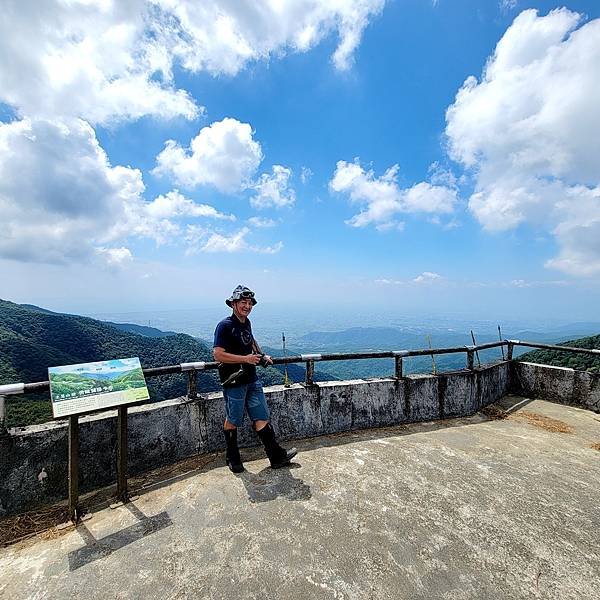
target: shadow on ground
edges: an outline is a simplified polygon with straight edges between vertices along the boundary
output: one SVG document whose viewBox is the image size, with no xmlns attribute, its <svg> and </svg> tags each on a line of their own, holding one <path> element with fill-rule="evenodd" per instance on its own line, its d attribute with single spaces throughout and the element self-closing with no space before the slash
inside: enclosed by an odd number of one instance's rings
<svg viewBox="0 0 600 600">
<path fill-rule="evenodd" d="M 294 477 L 293 471 L 301 465 L 303 451 L 342 445 L 363 441 L 410 435 L 458 427 L 468 427 L 499 418 L 498 413 L 508 414 L 525 407 L 531 400 L 507 396 L 496 404 L 470 417 L 406 424 L 380 428 L 346 431 L 293 441 L 300 453 L 289 467 L 276 470 L 266 467 L 256 474 L 249 470 L 237 475 L 244 485 L 251 503 L 269 502 L 281 496 L 293 502 L 311 499 L 311 489 L 301 479 Z M 130 496 L 137 496 L 165 487 L 174 483 L 224 466 L 224 451 L 196 456 L 129 478 Z M 23 528 L 22 524 L 28 522 L 28 513 L 0 519 L 0 528 L 6 535 L 1 535 L 0 546 L 6 546 L 25 538 L 51 531 L 51 536 L 60 535 L 56 529 L 64 520 L 64 502 L 30 512 L 36 515 L 36 519 L 31 519 L 31 529 Z M 161 528 L 171 525 L 167 515 L 158 515 L 149 520 L 140 516 L 140 522 L 117 534 L 115 539 L 100 540 L 90 546 L 82 549 L 72 564 L 76 565 L 97 553 L 133 541 L 148 534 L 155 525 Z M 82 512 L 94 513 L 104 509 L 114 502 L 116 487 L 112 485 L 80 497 Z M 266 458 L 261 447 L 242 448 L 242 457 L 247 467 L 255 461 Z M 66 527 L 60 531 L 69 532 L 74 527 Z M 13 526 L 16 521 L 22 526 L 17 530 Z M 39 514 L 48 514 L 47 518 L 40 518 Z"/>
</svg>

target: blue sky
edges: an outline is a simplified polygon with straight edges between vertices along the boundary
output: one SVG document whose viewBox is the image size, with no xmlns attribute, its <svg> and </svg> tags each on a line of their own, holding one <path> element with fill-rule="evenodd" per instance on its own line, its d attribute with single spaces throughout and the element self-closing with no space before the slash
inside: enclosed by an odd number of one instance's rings
<svg viewBox="0 0 600 600">
<path fill-rule="evenodd" d="M 186 308 L 220 302 L 239 281 L 248 284 L 270 303 L 298 297 L 312 304 L 344 303 L 450 313 L 467 309 L 492 318 L 496 312 L 593 319 L 600 297 L 600 9 L 596 1 L 525 3 L 519 0 L 448 1 L 410 0 L 326 3 L 315 0 L 238 4 L 210 1 L 201 12 L 194 3 L 65 4 L 56 0 L 39 12 L 34 2 L 9 2 L 0 29 L 0 214 L 5 225 L 0 235 L 0 297 L 77 312 Z"/>
</svg>

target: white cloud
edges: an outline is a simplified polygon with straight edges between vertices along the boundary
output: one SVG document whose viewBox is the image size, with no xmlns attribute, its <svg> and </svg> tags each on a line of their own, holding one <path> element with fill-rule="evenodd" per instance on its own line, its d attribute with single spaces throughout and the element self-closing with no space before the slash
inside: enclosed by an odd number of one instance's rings
<svg viewBox="0 0 600 600">
<path fill-rule="evenodd" d="M 469 209 L 487 230 L 507 230 L 522 224 L 529 224 L 553 234 L 559 247 L 559 254 L 545 264 L 576 276 L 593 276 L 600 273 L 600 129 L 600 79 L 597 74 L 600 61 L 600 18 L 579 26 L 582 16 L 563 8 L 541 17 L 533 10 L 524 11 L 518 16 L 499 42 L 479 82 L 473 76 L 467 79 L 447 112 L 447 133 L 451 156 L 473 171 L 475 179 L 475 190 L 469 201 Z"/>
<path fill-rule="evenodd" d="M 311 179 L 313 175 L 313 171 L 308 167 L 304 166 L 301 167 L 301 172 L 300 177 L 302 184 L 306 184 Z"/>
<path fill-rule="evenodd" d="M 345 70 L 351 66 L 354 52 L 359 44 L 364 30 L 371 19 L 382 11 L 385 0 L 361 0 L 354 2 L 323 0 L 285 0 L 281 2 L 231 2 L 203 1 L 200 5 L 192 0 L 175 2 L 168 0 L 162 0 L 160 4 L 168 9 L 177 19 L 177 29 L 171 32 L 170 44 L 184 68 L 194 71 L 206 70 L 215 74 L 226 73 L 234 76 L 248 61 L 283 55 L 287 51 L 306 52 L 332 33 L 338 33 L 339 42 L 332 58 L 335 68 Z"/>
<path fill-rule="evenodd" d="M 94 253 L 94 245 L 103 246 L 113 240 L 113 227 L 115 223 L 126 219 L 129 208 L 139 202 L 144 189 L 141 173 L 137 170 L 120 166 L 112 167 L 96 139 L 93 129 L 82 120 L 55 122 L 29 119 L 0 125 L 0 219 L 3 225 L 0 234 L 0 256 L 27 261 L 58 262 L 89 257 Z"/>
<path fill-rule="evenodd" d="M 374 283 L 387 286 L 403 286 L 411 284 L 413 285 L 425 285 L 444 282 L 448 281 L 438 273 L 425 271 L 411 280 L 401 280 L 389 278 L 384 278 L 376 279 Z"/>
<path fill-rule="evenodd" d="M 263 157 L 260 144 L 253 139 L 253 133 L 250 125 L 231 118 L 226 118 L 201 129 L 198 135 L 191 140 L 189 149 L 185 149 L 172 140 L 167 141 L 164 149 L 157 157 L 157 165 L 153 172 L 159 175 L 168 175 L 178 184 L 190 189 L 202 185 L 212 185 L 222 192 L 234 192 L 248 187 Z"/>
<path fill-rule="evenodd" d="M 244 228 L 239 231 L 229 236 L 216 233 L 211 234 L 209 238 L 204 243 L 201 249 L 205 252 L 225 252 L 230 253 L 244 251 L 247 247 L 247 242 L 245 238 L 250 229 Z"/>
<path fill-rule="evenodd" d="M 210 205 L 202 204 L 198 204 L 187 198 L 175 190 L 159 196 L 152 201 L 144 204 L 144 211 L 151 219 L 156 220 L 177 217 L 202 217 L 235 221 L 235 216 L 230 214 L 228 215 L 220 212 Z"/>
<path fill-rule="evenodd" d="M 282 2 L 230 2 L 222 0 L 129 0 L 125 1 L 7 0 L 2 5 L 3 17 L 0 21 L 0 100 L 13 106 L 21 116 L 44 118 L 79 117 L 94 123 L 106 123 L 121 119 L 134 119 L 146 115 L 194 118 L 201 110 L 187 92 L 174 88 L 172 71 L 175 63 L 187 71 L 234 75 L 250 61 L 278 57 L 288 52 L 306 52 L 328 36 L 338 33 L 339 43 L 333 55 L 334 66 L 342 70 L 349 68 L 363 32 L 370 20 L 382 11 L 385 0 L 362 0 L 350 3 L 325 0 L 290 0 Z"/>
<path fill-rule="evenodd" d="M 227 253 L 250 252 L 266 254 L 274 254 L 280 251 L 283 247 L 283 243 L 279 242 L 272 246 L 263 247 L 252 245 L 246 239 L 251 230 L 247 227 L 244 227 L 238 231 L 233 233 L 225 233 L 215 232 L 205 228 L 190 226 L 187 231 L 186 240 L 189 244 L 188 249 L 188 254 L 194 254 L 198 252 L 213 253 Z"/>
<path fill-rule="evenodd" d="M 127 247 L 112 248 L 100 247 L 96 249 L 98 254 L 104 258 L 109 266 L 114 266 L 119 267 L 131 262 L 133 258 L 131 251 Z"/>
<path fill-rule="evenodd" d="M 52 121 L 27 119 L 0 125 L 0 220 L 3 225 L 0 235 L 0 256 L 23 261 L 54 263 L 75 260 L 92 260 L 94 256 L 101 256 L 111 264 L 126 264 L 131 255 L 125 247 L 113 247 L 114 243 L 134 237 L 152 238 L 159 244 L 176 241 L 181 232 L 178 222 L 196 219 L 235 220 L 235 216 L 221 213 L 212 206 L 196 203 L 174 190 L 160 196 L 149 202 L 143 199 L 144 184 L 139 170 L 121 166 L 112 166 L 98 142 L 90 125 L 79 119 Z"/>
<path fill-rule="evenodd" d="M 422 284 L 426 284 L 431 283 L 442 280 L 442 276 L 436 273 L 432 272 L 424 272 L 413 279 L 413 283 Z"/>
<path fill-rule="evenodd" d="M 457 190 L 446 186 L 432 185 L 424 181 L 409 188 L 402 188 L 397 184 L 398 165 L 392 165 L 381 177 L 376 177 L 372 170 L 365 171 L 361 166 L 358 158 L 352 163 L 338 161 L 334 175 L 329 184 L 330 189 L 335 192 L 347 193 L 353 203 L 363 205 L 363 210 L 346 222 L 355 227 L 362 227 L 373 224 L 384 230 L 400 225 L 394 218 L 398 213 L 449 213 L 453 211 L 457 200 Z"/>
<path fill-rule="evenodd" d="M 182 195 L 179 191 L 173 190 L 156 198 L 150 202 L 140 201 L 129 206 L 128 215 L 120 228 L 115 231 L 116 237 L 126 237 L 133 235 L 152 239 L 159 245 L 170 243 L 178 240 L 181 235 L 181 228 L 178 221 L 185 221 L 198 218 L 233 221 L 237 219 L 234 215 L 221 213 L 209 205 L 196 203 Z"/>
<path fill-rule="evenodd" d="M 250 201 L 251 205 L 255 208 L 262 209 L 271 207 L 280 208 L 293 205 L 295 201 L 295 193 L 293 189 L 289 187 L 289 182 L 292 172 L 289 168 L 279 165 L 272 166 L 272 175 L 266 174 L 262 174 L 253 186 L 257 193 Z"/>
<path fill-rule="evenodd" d="M 20 115 L 42 118 L 79 117 L 94 123 L 106 123 L 115 119 L 134 119 L 144 115 L 167 117 L 180 115 L 193 119 L 200 110 L 186 91 L 173 89 L 168 78 L 156 79 L 161 66 L 152 59 L 152 49 L 157 47 L 157 41 L 148 36 L 151 14 L 147 3 L 137 0 L 125 2 L 68 2 L 64 0 L 9 0 L 3 3 L 3 17 L 0 21 L 0 100 L 14 107 Z"/>
<path fill-rule="evenodd" d="M 253 227 L 258 228 L 270 228 L 275 226 L 276 224 L 275 220 L 268 218 L 264 218 L 255 216 L 248 219 L 248 224 Z"/>
<path fill-rule="evenodd" d="M 404 198 L 405 212 L 419 213 L 417 212 L 444 214 L 453 212 L 456 201 L 456 191 L 447 187 L 439 186 L 434 186 L 426 182 L 421 182 L 406 190 L 405 191 Z"/>
</svg>

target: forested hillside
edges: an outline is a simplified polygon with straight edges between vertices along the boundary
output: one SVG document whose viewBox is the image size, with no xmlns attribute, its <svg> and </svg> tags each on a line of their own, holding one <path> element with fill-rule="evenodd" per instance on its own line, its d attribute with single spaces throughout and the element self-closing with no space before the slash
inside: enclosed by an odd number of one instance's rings
<svg viewBox="0 0 600 600">
<path fill-rule="evenodd" d="M 0 383 L 44 381 L 48 379 L 47 367 L 138 356 L 144 368 L 194 361 L 212 361 L 212 350 L 202 342 L 186 334 L 176 334 L 163 337 L 149 337 L 120 330 L 108 324 L 86 317 L 53 313 L 36 307 L 20 305 L 0 299 Z M 30 397 L 18 396 L 8 397 L 7 422 L 8 427 L 43 422 L 52 418 L 48 393 Z M 185 375 L 172 375 L 147 379 L 151 400 L 156 401 L 179 396 L 186 392 L 187 381 Z M 200 392 L 220 389 L 216 372 L 210 371 L 198 376 Z M 260 374 L 265 386 L 284 382 L 281 373 L 270 367 Z"/>
<path fill-rule="evenodd" d="M 582 354 L 575 354 L 551 350 L 537 350 L 521 355 L 518 360 L 526 362 L 533 362 L 543 364 L 573 368 L 579 370 L 586 370 L 595 373 L 600 373 L 600 359 L 593 356 Z M 599 335 L 568 341 L 558 344 L 560 345 L 592 349 L 600 349 L 600 335 Z"/>
</svg>

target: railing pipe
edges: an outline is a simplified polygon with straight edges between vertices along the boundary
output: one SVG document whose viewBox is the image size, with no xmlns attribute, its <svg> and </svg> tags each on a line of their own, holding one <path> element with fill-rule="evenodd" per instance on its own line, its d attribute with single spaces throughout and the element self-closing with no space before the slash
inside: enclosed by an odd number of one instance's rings
<svg viewBox="0 0 600 600">
<path fill-rule="evenodd" d="M 592 355 L 600 355 L 600 349 L 589 349 L 541 343 L 516 340 L 504 340 L 469 346 L 463 346 L 440 348 L 393 351 L 311 354 L 273 358 L 273 365 L 283 365 L 293 363 L 306 363 L 307 376 L 306 383 L 312 385 L 314 377 L 314 361 L 357 360 L 391 358 L 395 359 L 395 377 L 402 378 L 403 358 L 458 353 L 466 352 L 467 356 L 467 367 L 471 370 L 475 351 L 507 346 L 507 360 L 512 361 L 514 346 L 519 346 Z M 216 370 L 219 363 L 215 361 L 210 362 L 199 361 L 193 362 L 147 368 L 142 369 L 145 377 L 151 377 L 188 372 L 188 395 L 197 393 L 194 381 L 199 370 Z M 48 391 L 50 386 L 49 381 L 29 383 L 21 383 L 0 385 L 0 431 L 5 419 L 5 396 L 10 395 Z"/>
<path fill-rule="evenodd" d="M 540 343 L 532 342 L 528 342 L 517 340 L 508 340 L 509 344 L 536 348 L 571 352 L 573 353 L 592 354 L 600 355 L 600 349 L 590 349 L 557 345 Z"/>
</svg>

